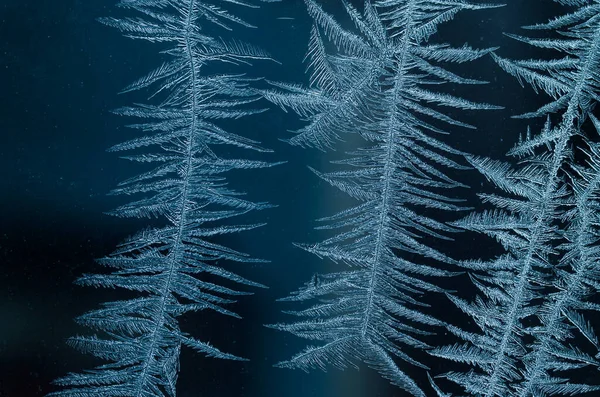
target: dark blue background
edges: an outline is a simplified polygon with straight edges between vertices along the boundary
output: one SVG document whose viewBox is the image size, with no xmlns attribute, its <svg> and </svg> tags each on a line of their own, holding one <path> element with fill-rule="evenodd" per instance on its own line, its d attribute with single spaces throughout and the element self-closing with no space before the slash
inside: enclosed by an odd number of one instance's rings
<svg viewBox="0 0 600 397">
<path fill-rule="evenodd" d="M 116 95 L 121 88 L 161 63 L 156 45 L 132 41 L 95 21 L 97 17 L 120 14 L 111 1 L 87 0 L 42 1 L 38 0 L 3 0 L 0 7 L 0 240 L 0 397 L 34 397 L 51 391 L 50 381 L 68 372 L 91 368 L 96 361 L 69 348 L 64 342 L 69 336 L 90 331 L 78 327 L 72 319 L 106 300 L 115 299 L 117 292 L 75 287 L 72 283 L 81 273 L 98 271 L 94 259 L 110 253 L 119 241 L 146 225 L 148 221 L 118 219 L 102 214 L 127 200 L 106 195 L 118 182 L 141 171 L 140 167 L 126 162 L 104 149 L 132 137 L 135 131 L 123 128 L 128 121 L 109 113 L 110 109 L 145 100 L 143 93 Z M 272 262 L 234 270 L 271 288 L 243 298 L 234 308 L 245 317 L 242 321 L 194 314 L 182 318 L 182 329 L 221 348 L 253 360 L 243 364 L 205 358 L 187 350 L 183 351 L 178 396 L 228 396 L 351 397 L 402 396 L 401 392 L 370 370 L 305 374 L 301 372 L 271 368 L 275 362 L 288 358 L 306 345 L 303 340 L 262 327 L 266 323 L 291 320 L 279 312 L 288 306 L 273 301 L 300 286 L 317 271 L 322 273 L 340 268 L 291 246 L 291 242 L 314 242 L 326 235 L 312 230 L 318 217 L 329 215 L 351 203 L 346 196 L 320 181 L 306 169 L 307 164 L 321 170 L 329 159 L 318 152 L 289 146 L 277 139 L 291 137 L 288 131 L 301 125 L 295 116 L 275 110 L 243 122 L 250 135 L 259 138 L 265 146 L 276 150 L 268 159 L 288 163 L 265 171 L 251 171 L 231 177 L 232 185 L 248 192 L 251 198 L 275 203 L 280 207 L 251 216 L 269 224 L 262 229 L 230 238 L 231 245 Z M 448 143 L 463 150 L 500 159 L 527 125 L 508 116 L 534 109 L 545 100 L 501 72 L 489 57 L 458 68 L 463 75 L 490 80 L 491 84 L 464 91 L 466 97 L 505 106 L 507 110 L 465 115 L 466 119 L 479 127 L 478 131 L 455 131 Z M 245 11 L 242 15 L 260 28 L 239 35 L 271 52 L 282 64 L 260 64 L 248 71 L 250 75 L 301 83 L 307 82 L 302 62 L 306 49 L 310 24 L 303 1 L 287 0 L 281 3 L 264 4 L 260 10 Z M 520 25 L 544 21 L 556 10 L 549 0 L 518 0 L 501 9 L 461 14 L 439 31 L 443 41 L 459 45 L 466 42 L 475 47 L 504 46 L 497 52 L 513 59 L 530 57 L 528 47 L 502 36 L 501 32 L 518 32 Z M 479 251 L 470 244 L 455 244 L 452 254 L 461 257 L 489 256 L 493 242 Z M 464 195 L 471 200 L 483 181 L 475 172 L 465 172 L 461 179 L 475 188 Z M 340 13 L 339 2 L 332 0 L 323 3 L 333 13 Z M 444 297 L 436 297 L 441 312 L 449 308 Z M 423 371 L 415 371 L 414 376 L 422 382 Z M 445 371 L 439 362 L 432 372 Z M 541 121 L 531 122 L 535 130 Z M 292 21 L 276 17 L 295 17 Z"/>
</svg>

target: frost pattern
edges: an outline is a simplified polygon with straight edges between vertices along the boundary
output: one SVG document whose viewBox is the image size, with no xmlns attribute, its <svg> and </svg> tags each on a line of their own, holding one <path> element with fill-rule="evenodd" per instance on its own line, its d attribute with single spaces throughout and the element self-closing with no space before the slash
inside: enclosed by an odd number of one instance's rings
<svg viewBox="0 0 600 397">
<path fill-rule="evenodd" d="M 486 82 L 461 77 L 445 69 L 442 64 L 468 62 L 489 53 L 491 49 L 479 50 L 468 47 L 453 48 L 448 45 L 427 43 L 440 23 L 450 20 L 459 11 L 493 7 L 457 1 L 366 1 L 362 12 L 343 1 L 344 9 L 356 29 L 346 30 L 314 0 L 306 0 L 307 9 L 314 22 L 309 43 L 310 88 L 288 83 L 271 83 L 278 88 L 264 91 L 265 98 L 285 110 L 290 109 L 309 121 L 289 142 L 294 145 L 314 147 L 324 151 L 334 148 L 337 141 L 354 133 L 363 143 L 345 159 L 334 162 L 344 167 L 340 171 L 324 173 L 312 170 L 321 178 L 354 198 L 359 204 L 324 219 L 322 228 L 338 231 L 333 237 L 319 243 L 297 245 L 318 256 L 347 264 L 351 270 L 316 276 L 284 301 L 318 300 L 306 310 L 290 312 L 303 320 L 289 324 L 276 324 L 271 327 L 322 343 L 308 348 L 278 366 L 304 369 L 334 367 L 342 369 L 364 363 L 413 396 L 425 396 L 424 392 L 398 365 L 398 361 L 427 368 L 406 351 L 429 348 L 421 337 L 444 323 L 426 314 L 419 297 L 425 292 L 442 292 L 427 279 L 451 275 L 450 271 L 436 265 L 453 263 L 452 259 L 427 244 L 429 237 L 445 239 L 454 229 L 428 216 L 425 209 L 456 211 L 464 210 L 459 201 L 442 192 L 462 186 L 439 169 L 460 169 L 465 168 L 450 158 L 461 153 L 434 137 L 445 132 L 444 125 L 474 128 L 443 113 L 443 108 L 478 110 L 499 108 L 493 105 L 472 102 L 436 89 L 447 84 L 482 84 Z"/>
<path fill-rule="evenodd" d="M 142 293 L 138 298 L 104 303 L 101 308 L 79 316 L 77 322 L 100 332 L 102 336 L 78 336 L 70 339 L 70 344 L 82 351 L 111 362 L 79 374 L 73 373 L 55 381 L 65 389 L 49 394 L 56 397 L 175 396 L 181 346 L 190 347 L 210 357 L 235 360 L 242 359 L 194 338 L 179 329 L 177 317 L 187 312 L 209 310 L 233 317 L 240 317 L 225 307 L 233 298 L 247 293 L 216 284 L 215 279 L 255 287 L 262 286 L 224 269 L 220 264 L 229 261 L 244 263 L 260 261 L 213 241 L 216 236 L 255 229 L 259 224 L 233 225 L 225 220 L 255 210 L 269 208 L 268 204 L 251 202 L 240 197 L 240 193 L 229 188 L 223 174 L 231 170 L 260 168 L 272 165 L 261 161 L 222 158 L 215 150 L 219 144 L 265 152 L 258 143 L 224 129 L 215 122 L 221 119 L 235 119 L 260 112 L 249 107 L 259 96 L 248 86 L 249 80 L 233 74 L 205 74 L 204 69 L 208 63 L 246 64 L 254 59 L 268 59 L 268 53 L 242 42 L 221 40 L 207 35 L 209 24 L 230 30 L 232 25 L 250 25 L 224 9 L 205 0 L 123 0 L 119 5 L 137 12 L 141 17 L 103 18 L 101 22 L 121 30 L 127 37 L 170 44 L 168 58 L 162 65 L 128 86 L 124 92 L 151 87 L 158 104 L 141 104 L 116 110 L 117 114 L 138 118 L 139 122 L 130 126 L 148 134 L 111 147 L 111 151 L 131 151 L 124 158 L 141 163 L 151 163 L 154 168 L 121 183 L 113 193 L 144 196 L 113 211 L 119 217 L 160 217 L 166 220 L 166 226 L 145 229 L 127 240 L 110 256 L 99 260 L 100 264 L 112 269 L 111 273 L 85 275 L 78 280 L 78 284 L 98 287 L 121 288 Z"/>
<path fill-rule="evenodd" d="M 532 30 L 545 30 L 559 33 L 559 38 L 533 38 L 511 35 L 515 39 L 540 48 L 551 49 L 563 54 L 562 58 L 547 60 L 510 60 L 493 55 L 497 63 L 520 81 L 548 94 L 553 100 L 536 111 L 519 116 L 526 118 L 557 114 L 561 121 L 553 128 L 549 118 L 542 132 L 534 137 L 529 132 L 508 154 L 521 159 L 517 170 L 501 162 L 472 157 L 470 162 L 502 191 L 504 195 L 481 195 L 484 201 L 496 206 L 495 210 L 470 215 L 454 225 L 492 236 L 502 244 L 507 253 L 490 261 L 476 260 L 462 264 L 472 272 L 471 278 L 483 295 L 471 303 L 451 295 L 451 300 L 474 321 L 483 333 L 467 332 L 451 325 L 447 329 L 465 342 L 433 349 L 431 354 L 473 366 L 470 372 L 449 372 L 443 376 L 462 386 L 470 396 L 498 396 L 541 397 L 559 395 L 574 395 L 600 390 L 599 385 L 571 382 L 569 375 L 558 373 L 588 366 L 598 367 L 597 359 L 574 344 L 576 330 L 598 350 L 598 342 L 582 311 L 597 310 L 597 305 L 585 300 L 597 283 L 596 257 L 597 233 L 591 210 L 598 203 L 592 192 L 597 191 L 598 151 L 592 144 L 579 144 L 593 146 L 586 153 L 590 166 L 587 170 L 574 163 L 572 148 L 575 136 L 586 135 L 582 127 L 588 118 L 597 129 L 600 124 L 591 112 L 598 98 L 600 50 L 600 3 L 596 1 L 563 0 L 562 4 L 581 7 L 546 23 L 525 27 Z M 437 395 L 444 394 L 435 384 Z M 574 174 L 568 182 L 569 169 Z"/>
</svg>

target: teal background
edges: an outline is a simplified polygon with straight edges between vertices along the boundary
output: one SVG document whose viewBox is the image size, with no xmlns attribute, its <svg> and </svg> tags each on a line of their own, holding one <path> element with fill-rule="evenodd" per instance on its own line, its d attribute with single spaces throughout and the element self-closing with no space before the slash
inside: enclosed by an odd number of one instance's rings
<svg viewBox="0 0 600 397">
<path fill-rule="evenodd" d="M 49 382 L 62 375 L 94 366 L 98 362 L 69 348 L 64 342 L 68 336 L 90 332 L 75 325 L 73 318 L 105 301 L 122 296 L 120 292 L 80 288 L 71 284 L 82 273 L 100 271 L 93 259 L 109 254 L 122 239 L 149 224 L 148 220 L 117 219 L 104 214 L 127 199 L 105 195 L 120 181 L 144 170 L 104 150 L 136 133 L 124 127 L 129 121 L 111 114 L 109 110 L 145 100 L 144 93 L 118 95 L 119 90 L 160 63 L 159 45 L 126 39 L 119 33 L 96 22 L 95 18 L 119 14 L 112 1 L 86 0 L 45 1 L 33 0 L 3 0 L 0 8 L 0 240 L 0 397 L 38 397 L 54 389 Z M 314 231 L 315 220 L 352 204 L 346 196 L 316 178 L 305 166 L 322 169 L 341 152 L 324 155 L 316 150 L 291 147 L 279 140 L 303 124 L 293 115 L 276 109 L 244 121 L 239 127 L 275 151 L 268 159 L 288 162 L 272 169 L 231 174 L 231 184 L 255 199 L 277 204 L 278 208 L 251 215 L 246 221 L 269 222 L 263 229 L 230 237 L 226 243 L 272 262 L 233 270 L 270 287 L 240 301 L 234 308 L 245 318 L 241 321 L 194 313 L 182 319 L 182 329 L 223 349 L 252 359 L 248 364 L 214 360 L 183 350 L 178 396 L 287 397 L 388 397 L 403 395 L 370 369 L 305 373 L 271 367 L 305 347 L 303 340 L 265 328 L 263 324 L 292 320 L 280 311 L 291 307 L 274 300 L 285 296 L 318 272 L 338 271 L 341 265 L 331 264 L 292 246 L 291 242 L 315 242 L 327 236 L 326 231 Z M 489 86 L 463 89 L 466 97 L 505 106 L 503 111 L 464 115 L 464 119 L 478 126 L 478 131 L 458 131 L 447 139 L 455 148 L 500 159 L 526 129 L 523 121 L 510 119 L 511 115 L 537 108 L 544 100 L 499 70 L 489 57 L 457 68 L 463 75 L 490 80 Z M 241 15 L 259 27 L 255 30 L 240 29 L 242 38 L 268 50 L 282 64 L 262 63 L 248 70 L 249 75 L 306 84 L 303 62 L 310 24 L 303 1 L 289 0 L 279 3 L 263 4 L 261 9 L 244 11 Z M 518 32 L 521 25 L 544 21 L 558 9 L 548 0 L 513 1 L 503 9 L 460 14 L 439 31 L 443 41 L 459 45 L 466 42 L 475 47 L 501 46 L 500 55 L 514 58 L 537 57 L 524 45 L 506 38 L 501 32 Z M 463 241 L 452 245 L 450 254 L 465 258 L 489 254 L 490 241 L 474 242 L 466 235 Z M 458 177 L 473 188 L 464 195 L 476 205 L 475 194 L 484 182 L 473 170 Z M 432 297 L 432 301 L 443 314 L 452 311 L 444 297 Z M 341 14 L 340 2 L 330 0 L 322 2 L 331 13 Z M 465 279 L 453 280 L 451 288 L 472 288 Z M 431 369 L 435 374 L 447 370 L 438 361 Z M 423 371 L 415 371 L 414 376 L 423 383 Z M 534 132 L 544 120 L 531 121 Z"/>
</svg>

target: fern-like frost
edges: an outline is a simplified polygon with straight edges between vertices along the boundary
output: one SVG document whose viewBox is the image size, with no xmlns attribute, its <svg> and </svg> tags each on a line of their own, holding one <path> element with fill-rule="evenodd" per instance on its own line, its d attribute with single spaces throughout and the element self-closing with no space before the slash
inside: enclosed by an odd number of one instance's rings
<svg viewBox="0 0 600 397">
<path fill-rule="evenodd" d="M 574 264 L 573 257 L 581 259 L 594 252 L 588 246 L 591 240 L 576 242 L 582 236 L 575 233 L 574 226 L 589 221 L 589 211 L 584 207 L 566 210 L 580 194 L 588 198 L 583 185 L 597 170 L 592 159 L 591 171 L 578 171 L 581 177 L 569 186 L 563 178 L 567 169 L 580 170 L 574 163 L 571 148 L 576 135 L 584 136 L 582 125 L 590 118 L 596 127 L 597 123 L 591 112 L 598 98 L 598 68 L 600 60 L 600 4 L 596 1 L 568 1 L 559 3 L 581 7 L 547 23 L 526 27 L 532 30 L 558 31 L 561 37 L 540 39 L 514 35 L 510 37 L 539 48 L 550 49 L 561 54 L 560 58 L 548 60 L 510 60 L 492 54 L 500 67 L 537 91 L 542 91 L 552 98 L 551 102 L 534 111 L 519 117 L 548 116 L 548 121 L 540 134 L 533 136 L 529 131 L 509 153 L 521 159 L 519 168 L 514 169 L 503 163 L 481 158 L 470 158 L 471 163 L 506 195 L 482 195 L 483 200 L 497 206 L 496 210 L 470 215 L 454 225 L 491 236 L 502 244 L 507 253 L 490 261 L 477 260 L 462 264 L 474 272 L 471 278 L 483 296 L 470 303 L 456 297 L 450 297 L 458 307 L 472 318 L 483 333 L 472 333 L 450 326 L 449 330 L 465 343 L 433 349 L 431 354 L 471 365 L 474 369 L 466 373 L 450 372 L 443 376 L 462 386 L 469 395 L 490 397 L 499 396 L 540 397 L 558 395 L 574 395 L 598 390 L 598 386 L 573 383 L 556 373 L 596 364 L 595 359 L 569 344 L 574 336 L 573 329 L 577 328 L 584 337 L 596 344 L 592 329 L 577 310 L 585 308 L 594 309 L 585 301 L 586 289 L 578 275 L 584 263 Z M 556 114 L 561 118 L 555 127 L 551 127 L 550 114 Z M 567 220 L 573 223 L 565 233 L 564 227 Z M 533 343 L 527 343 L 527 337 L 533 338 Z"/>
<path fill-rule="evenodd" d="M 463 210 L 460 200 L 450 198 L 446 191 L 462 186 L 439 168 L 464 169 L 451 158 L 461 153 L 435 138 L 434 134 L 445 134 L 443 125 L 474 127 L 447 116 L 443 108 L 478 110 L 499 108 L 492 105 L 473 102 L 432 89 L 432 83 L 482 84 L 486 82 L 464 78 L 445 69 L 440 62 L 464 62 L 476 59 L 492 51 L 427 44 L 426 40 L 436 31 L 437 25 L 450 19 L 460 10 L 491 7 L 471 5 L 463 2 L 409 1 L 367 1 L 361 13 L 345 0 L 343 6 L 355 29 L 345 29 L 314 0 L 305 0 L 313 22 L 307 55 L 311 88 L 274 82 L 275 89 L 263 91 L 264 98 L 286 110 L 290 109 L 309 121 L 288 141 L 294 145 L 314 147 L 325 152 L 350 134 L 355 134 L 362 143 L 361 147 L 349 153 L 347 159 L 336 161 L 344 170 L 324 173 L 312 170 L 321 178 L 358 201 L 357 205 L 322 220 L 324 229 L 337 230 L 333 237 L 316 244 L 297 244 L 302 248 L 320 257 L 350 265 L 350 270 L 317 276 L 284 301 L 318 301 L 307 309 L 290 313 L 302 318 L 299 322 L 271 326 L 320 343 L 308 348 L 278 366 L 304 369 L 333 367 L 343 369 L 364 363 L 413 396 L 425 396 L 424 392 L 398 363 L 403 362 L 423 368 L 427 366 L 410 356 L 410 351 L 429 348 L 422 337 L 444 323 L 426 313 L 419 296 L 427 292 L 443 292 L 430 279 L 451 275 L 451 271 L 432 265 L 436 263 L 452 264 L 454 260 L 428 245 L 428 237 L 446 239 L 454 229 L 423 214 L 426 208 L 453 212 Z"/>
<path fill-rule="evenodd" d="M 249 86 L 250 80 L 237 75 L 207 75 L 202 72 L 206 63 L 246 64 L 254 59 L 268 59 L 268 54 L 248 44 L 209 37 L 199 25 L 201 21 L 228 29 L 235 25 L 249 25 L 225 9 L 205 1 L 189 0 L 123 0 L 119 6 L 132 9 L 144 15 L 136 18 L 102 18 L 104 24 L 118 28 L 128 37 L 172 44 L 167 52 L 169 59 L 159 67 L 125 88 L 124 92 L 153 87 L 155 100 L 162 98 L 158 105 L 138 105 L 117 110 L 117 114 L 138 118 L 139 122 L 130 126 L 147 134 L 113 146 L 110 151 L 134 151 L 124 157 L 130 160 L 155 165 L 151 170 L 123 182 L 112 193 L 143 196 L 112 211 L 113 215 L 124 217 L 163 217 L 167 225 L 143 230 L 122 243 L 112 255 L 99 260 L 111 273 L 85 275 L 78 280 L 79 284 L 97 287 L 120 288 L 141 293 L 139 298 L 106 303 L 99 309 L 88 312 L 77 319 L 79 323 L 100 332 L 101 336 L 79 336 L 70 339 L 70 344 L 78 349 L 110 362 L 80 374 L 71 373 L 55 382 L 65 389 L 49 394 L 56 397 L 175 396 L 181 346 L 186 346 L 210 357 L 233 360 L 240 358 L 194 338 L 180 329 L 177 318 L 185 313 L 208 310 L 234 317 L 240 317 L 225 307 L 235 298 L 248 293 L 220 285 L 219 281 L 244 286 L 263 287 L 216 265 L 225 262 L 247 263 L 260 261 L 213 241 L 215 236 L 252 230 L 261 224 L 232 225 L 223 221 L 250 211 L 270 208 L 269 204 L 248 201 L 228 187 L 223 174 L 231 170 L 261 168 L 273 165 L 260 161 L 223 158 L 213 150 L 213 146 L 225 144 L 264 152 L 257 142 L 225 130 L 214 122 L 223 119 L 235 119 L 260 112 L 248 106 L 259 98 Z"/>
</svg>

